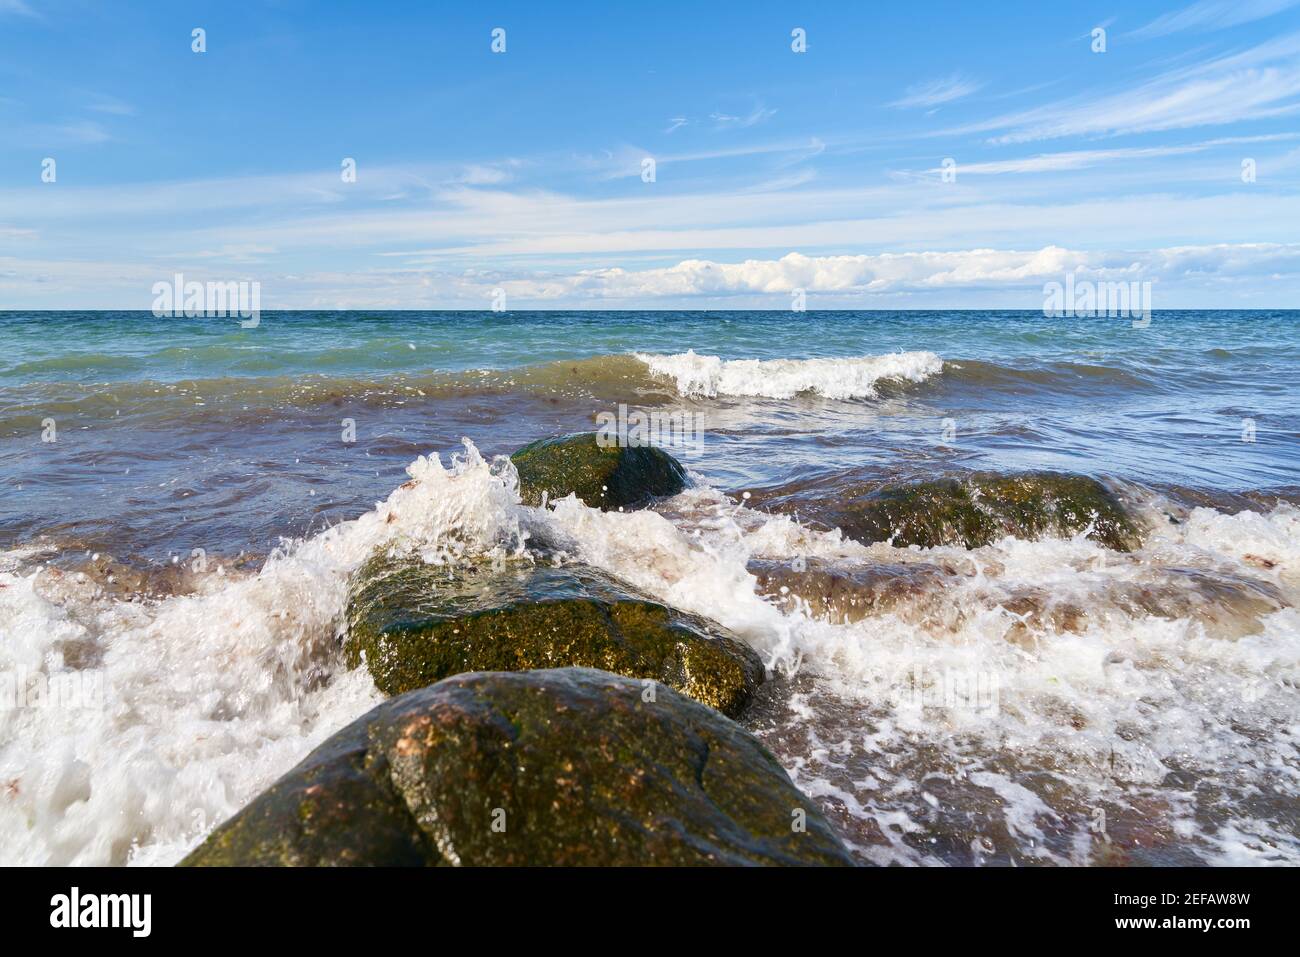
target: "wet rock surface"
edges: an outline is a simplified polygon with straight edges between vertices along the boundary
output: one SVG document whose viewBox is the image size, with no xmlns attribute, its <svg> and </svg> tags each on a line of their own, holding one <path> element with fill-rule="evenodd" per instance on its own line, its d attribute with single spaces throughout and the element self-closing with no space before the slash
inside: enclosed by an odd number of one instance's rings
<svg viewBox="0 0 1300 957">
<path fill-rule="evenodd" d="M 595 433 L 582 433 L 531 443 L 510 456 L 519 474 L 521 500 L 525 505 L 539 506 L 545 494 L 550 502 L 572 493 L 590 507 L 605 509 L 631 508 L 646 504 L 652 498 L 677 494 L 687 486 L 686 470 L 671 455 L 655 447 L 601 447 Z"/>
<path fill-rule="evenodd" d="M 1079 575 L 1093 575 L 1090 581 L 1073 589 L 1052 589 L 1002 578 L 1002 567 L 992 558 L 982 563 L 983 576 L 970 561 L 910 561 L 869 564 L 810 558 L 801 561 L 754 559 L 747 566 L 755 576 L 759 593 L 787 612 L 800 608 L 813 617 L 844 625 L 886 614 L 933 634 L 956 634 L 979 617 L 999 610 L 1007 615 L 1005 639 L 1028 646 L 1047 634 L 1079 634 L 1121 619 L 1195 620 L 1207 636 L 1232 640 L 1261 632 L 1264 617 L 1291 606 L 1278 587 L 1265 579 L 1229 574 L 1223 570 L 1183 567 L 1145 569 L 1133 564 L 1133 578 L 1104 578 L 1088 565 L 1079 566 Z"/>
<path fill-rule="evenodd" d="M 849 865 L 853 861 L 814 803 L 796 789 L 772 755 L 739 725 L 661 685 L 651 695 L 640 681 L 589 669 L 570 668 L 519 673 L 467 673 L 387 701 L 335 735 L 221 827 L 181 863 L 191 866 L 300 865 Z"/>
<path fill-rule="evenodd" d="M 938 480 L 894 481 L 864 480 L 853 474 L 833 475 L 757 493 L 752 504 L 774 511 L 795 514 L 825 528 L 840 528 L 847 537 L 868 544 L 887 541 L 899 547 L 954 545 L 975 549 L 1010 535 L 1029 540 L 1051 535 L 1069 536 L 1090 528 L 1089 537 L 1112 550 L 1129 551 L 1140 545 L 1141 533 L 1117 496 L 1098 480 L 1083 476 L 1043 472 L 1012 475 L 973 473 Z"/>
<path fill-rule="evenodd" d="M 343 648 L 349 668 L 365 663 L 379 688 L 387 694 L 400 694 L 465 671 L 510 671 L 571 666 L 592 667 L 631 677 L 658 681 L 731 716 L 740 714 L 765 676 L 763 663 L 753 649 L 717 624 L 656 602 L 598 571 L 584 566 L 561 566 L 518 560 L 454 568 L 425 564 L 417 558 L 371 558 L 355 578 L 348 610 L 349 631 Z"/>
<path fill-rule="evenodd" d="M 784 609 L 800 602 L 812 616 L 838 623 L 850 623 L 920 603 L 961 573 L 952 566 L 920 562 L 867 564 L 810 558 L 798 563 L 787 560 L 753 559 L 746 568 L 757 579 L 757 592 Z"/>
</svg>

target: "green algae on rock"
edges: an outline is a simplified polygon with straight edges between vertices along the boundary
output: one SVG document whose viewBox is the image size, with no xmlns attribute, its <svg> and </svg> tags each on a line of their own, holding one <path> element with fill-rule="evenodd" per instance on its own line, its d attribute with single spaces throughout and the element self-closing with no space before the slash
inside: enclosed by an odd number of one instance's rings
<svg viewBox="0 0 1300 957">
<path fill-rule="evenodd" d="M 852 859 L 814 803 L 796 789 L 775 759 L 753 736 L 727 718 L 660 685 L 648 696 L 643 682 L 591 669 L 567 668 L 516 673 L 467 673 L 389 700 L 339 732 L 217 830 L 181 863 L 186 866 L 430 864 L 480 866 L 561 865 L 852 865 Z"/>
<path fill-rule="evenodd" d="M 954 478 L 889 484 L 835 481 L 807 483 L 793 493 L 783 494 L 781 490 L 756 502 L 781 511 L 792 511 L 844 532 L 847 537 L 866 543 L 890 541 L 898 547 L 955 545 L 976 549 L 1009 535 L 1031 540 L 1050 534 L 1071 535 L 1090 528 L 1088 537 L 1113 550 L 1130 551 L 1140 544 L 1140 532 L 1115 494 L 1099 481 L 1085 476 L 1041 472 L 1010 475 L 977 472 Z"/>
<path fill-rule="evenodd" d="M 404 805 L 400 794 L 392 785 L 387 755 L 380 749 L 371 750 L 365 723 L 375 711 L 336 734 L 312 752 L 307 758 L 215 831 L 182 861 L 179 866 L 422 866 L 436 859 L 436 851 Z"/>
<path fill-rule="evenodd" d="M 752 648 L 714 623 L 656 602 L 588 567 L 535 564 L 519 560 L 453 569 L 425 564 L 418 559 L 375 556 L 356 574 L 348 608 L 349 629 L 344 649 L 349 668 L 365 662 L 379 689 L 388 694 L 399 694 L 465 671 L 510 671 L 569 666 L 594 667 L 635 678 L 654 679 L 732 717 L 742 712 L 764 677 L 764 664 Z"/>
<path fill-rule="evenodd" d="M 686 487 L 686 472 L 675 458 L 657 447 L 601 446 L 595 433 L 581 433 L 530 443 L 510 456 L 518 472 L 521 499 L 525 505 L 540 506 L 544 492 L 550 502 L 573 493 L 589 507 L 605 509 L 628 508 L 644 504 L 651 498 L 678 494 Z"/>
</svg>

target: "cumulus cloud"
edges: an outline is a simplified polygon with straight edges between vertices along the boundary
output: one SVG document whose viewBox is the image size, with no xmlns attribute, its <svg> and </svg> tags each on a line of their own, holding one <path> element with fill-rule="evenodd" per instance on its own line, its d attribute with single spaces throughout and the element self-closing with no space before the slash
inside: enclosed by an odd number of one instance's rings
<svg viewBox="0 0 1300 957">
<path fill-rule="evenodd" d="M 787 294 L 797 289 L 826 294 L 857 295 L 888 292 L 993 287 L 1031 287 L 1075 271 L 1078 277 L 1109 281 L 1158 280 L 1219 275 L 1233 280 L 1277 274 L 1300 275 L 1300 244 L 1219 245 L 1174 247 L 1142 251 L 1081 251 L 1052 246 L 1027 251 L 985 249 L 812 257 L 793 252 L 778 259 L 723 263 L 699 259 L 686 260 L 670 267 L 630 270 L 619 268 L 586 270 L 565 276 L 508 280 L 500 283 L 509 293 L 529 299 L 639 299 Z"/>
<path fill-rule="evenodd" d="M 697 303 L 734 308 L 734 304 L 787 301 L 796 288 L 816 295 L 819 307 L 863 307 L 878 302 L 972 302 L 987 294 L 1002 302 L 1033 302 L 1047 282 L 1062 281 L 1069 272 L 1079 280 L 1118 282 L 1153 281 L 1161 303 L 1207 304 L 1205 295 L 1189 291 L 1221 291 L 1238 303 L 1243 296 L 1275 301 L 1282 287 L 1294 289 L 1300 278 L 1300 244 L 1255 244 L 1181 246 L 1135 251 L 1074 250 L 1052 245 L 1030 250 L 978 249 L 811 257 L 794 251 L 777 259 L 752 259 L 731 263 L 689 258 L 671 266 L 640 269 L 610 268 L 548 273 L 476 268 L 457 271 L 411 268 L 282 272 L 254 265 L 264 249 L 221 250 L 212 257 L 193 252 L 166 264 L 37 260 L 0 257 L 0 299 L 32 301 L 36 308 L 148 308 L 152 283 L 180 271 L 195 280 L 247 278 L 261 281 L 267 308 L 487 308 L 497 288 L 506 290 L 513 308 L 662 308 Z"/>
</svg>

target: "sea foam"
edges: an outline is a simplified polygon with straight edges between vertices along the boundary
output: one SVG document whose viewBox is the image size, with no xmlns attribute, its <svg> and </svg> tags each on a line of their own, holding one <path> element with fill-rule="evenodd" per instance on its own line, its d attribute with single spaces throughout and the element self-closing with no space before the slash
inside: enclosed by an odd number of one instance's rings
<svg viewBox="0 0 1300 957">
<path fill-rule="evenodd" d="M 1177 526 L 1152 513 L 1147 545 L 1128 556 L 1110 552 L 1085 537 L 1001 541 L 980 549 L 865 546 L 745 507 L 707 486 L 689 489 L 661 511 L 600 512 L 569 496 L 541 510 L 522 506 L 509 460 L 485 461 L 470 443 L 447 467 L 435 456 L 411 463 L 410 480 L 367 514 L 275 553 L 255 575 L 211 571 L 195 592 L 154 601 L 117 600 L 86 581 L 13 552 L 0 565 L 0 669 L 102 670 L 109 697 L 102 709 L 19 708 L 0 713 L 0 842 L 4 864 L 171 864 L 324 739 L 381 700 L 365 669 L 345 670 L 338 649 L 350 576 L 377 547 L 409 550 L 434 563 L 501 552 L 521 553 L 533 542 L 609 572 L 661 601 L 714 618 L 757 648 L 773 673 L 778 706 L 747 718 L 802 788 L 824 802 L 861 859 L 883 863 L 1093 862 L 1108 837 L 1095 830 L 1095 809 L 1106 809 L 1117 845 L 1137 826 L 1139 848 L 1171 844 L 1199 861 L 1300 862 L 1300 838 L 1286 831 L 1286 811 L 1300 795 L 1295 755 L 1300 654 L 1300 559 L 1294 507 L 1231 515 L 1201 508 Z M 758 556 L 770 561 L 929 562 L 960 570 L 944 589 L 905 596 L 898 607 L 853 623 L 819 618 L 794 596 L 764 597 L 748 564 Z M 1252 628 L 1225 634 L 1199 605 L 1182 617 L 1157 617 L 1114 598 L 1132 591 L 1179 587 L 1190 567 L 1227 582 L 1252 578 L 1283 594 L 1287 607 L 1257 612 Z M 1024 596 L 1047 595 L 1091 610 L 1068 634 L 1020 609 Z M 951 840 L 982 821 L 969 847 Z M 1222 822 L 1214 807 L 1237 808 Z"/>
<path fill-rule="evenodd" d="M 274 553 L 257 574 L 241 577 L 217 568 L 204 577 L 197 592 L 152 602 L 114 600 L 82 577 L 48 568 L 0 571 L 0 673 L 67 675 L 92 669 L 103 679 L 103 707 L 0 707 L 0 846 L 5 864 L 77 864 L 170 863 L 333 732 L 381 700 L 364 669 L 348 674 L 339 667 L 338 642 L 350 575 L 376 548 L 406 548 L 434 562 L 522 547 L 521 513 L 512 470 L 489 466 L 472 447 L 445 468 L 436 456 L 417 460 L 408 469 L 411 479 L 369 513 Z"/>
<path fill-rule="evenodd" d="M 875 397 L 877 384 L 884 380 L 920 382 L 943 372 L 943 360 L 933 352 L 915 351 L 846 358 L 725 360 L 715 355 L 700 355 L 690 350 L 684 353 L 667 355 L 633 353 L 653 374 L 673 380 L 679 394 L 685 397 L 737 396 L 788 399 L 802 393 L 813 393 L 832 399 L 857 399 Z"/>
</svg>

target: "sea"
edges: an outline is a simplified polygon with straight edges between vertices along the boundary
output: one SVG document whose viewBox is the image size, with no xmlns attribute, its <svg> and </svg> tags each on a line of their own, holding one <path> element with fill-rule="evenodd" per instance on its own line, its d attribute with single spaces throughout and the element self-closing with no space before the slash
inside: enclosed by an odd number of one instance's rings
<svg viewBox="0 0 1300 957">
<path fill-rule="evenodd" d="M 157 317 L 147 312 L 0 312 L 0 864 L 171 865 L 329 736 L 382 700 L 366 671 L 346 669 L 340 647 L 350 576 L 375 548 L 401 542 L 428 556 L 527 549 L 540 539 L 666 603 L 713 619 L 755 647 L 770 671 L 759 700 L 741 720 L 823 810 L 864 865 L 1300 865 L 1300 311 L 1157 311 L 1147 320 L 1045 317 L 1040 311 L 943 311 L 264 312 L 253 328 L 231 319 Z M 1071 473 L 1101 480 L 1142 528 L 1141 547 L 1120 553 L 1078 534 L 1009 534 L 975 548 L 858 541 L 822 519 L 837 488 L 901 485 L 978 474 Z M 687 466 L 691 487 L 644 510 L 597 511 L 572 498 L 522 507 L 508 455 L 525 443 L 611 424 L 639 427 Z"/>
</svg>

